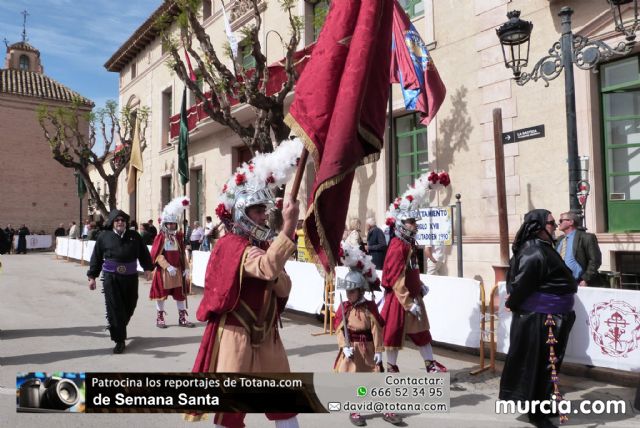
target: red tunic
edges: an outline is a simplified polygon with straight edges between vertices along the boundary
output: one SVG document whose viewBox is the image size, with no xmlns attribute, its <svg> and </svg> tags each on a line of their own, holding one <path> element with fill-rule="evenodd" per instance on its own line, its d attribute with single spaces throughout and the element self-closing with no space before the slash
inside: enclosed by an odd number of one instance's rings
<svg viewBox="0 0 640 428">
<path fill-rule="evenodd" d="M 243 275 L 245 263 L 245 250 L 250 244 L 247 238 L 230 233 L 226 235 L 217 242 L 208 261 L 205 277 L 205 292 L 196 315 L 199 321 L 208 321 L 192 371 L 197 372 L 205 372 L 216 371 L 216 363 L 227 333 L 232 337 L 235 332 L 240 331 L 246 336 L 243 328 L 231 312 L 238 308 L 241 299 L 257 315 L 260 311 L 267 281 Z M 284 361 L 279 364 L 280 370 L 266 370 L 273 372 L 288 372 L 288 363 L 275 325 L 271 332 L 273 339 L 268 338 L 259 348 L 279 350 Z M 243 427 L 244 413 L 216 413 L 215 423 L 231 428 Z M 294 413 L 271 413 L 266 415 L 271 421 L 292 418 Z M 283 310 L 287 298 L 277 298 L 277 315 Z M 203 416 L 200 412 L 187 415 L 186 420 L 201 420 Z M 231 342 L 231 348 L 223 351 L 232 353 L 236 351 Z M 281 368 L 286 366 L 286 370 Z"/>
<path fill-rule="evenodd" d="M 385 348 L 402 348 L 405 331 L 417 346 L 422 346 L 431 342 L 426 311 L 422 298 L 420 274 L 417 267 L 411 268 L 409 264 L 412 255 L 411 246 L 399 238 L 393 238 L 390 243 L 384 262 L 382 278 L 382 285 L 385 290 L 385 299 L 381 314 L 385 321 L 384 342 Z M 402 280 L 410 296 L 422 308 L 422 321 L 413 320 L 413 317 L 398 299 L 396 292 L 397 285 Z M 406 331 L 407 317 L 411 317 L 412 331 Z"/>
<path fill-rule="evenodd" d="M 186 268 L 186 264 L 184 256 L 185 251 L 183 234 L 178 231 L 173 238 L 171 243 L 165 239 L 165 233 L 161 232 L 155 237 L 151 252 L 151 258 L 155 265 L 149 297 L 152 300 L 166 300 L 168 296 L 172 296 L 176 301 L 185 301 L 185 293 L 184 286 L 171 289 L 164 289 L 163 280 L 163 268 L 158 264 L 157 260 L 160 255 L 164 256 L 168 263 L 180 270 L 180 272 L 184 272 Z M 177 249 L 167 249 L 177 247 Z"/>
</svg>

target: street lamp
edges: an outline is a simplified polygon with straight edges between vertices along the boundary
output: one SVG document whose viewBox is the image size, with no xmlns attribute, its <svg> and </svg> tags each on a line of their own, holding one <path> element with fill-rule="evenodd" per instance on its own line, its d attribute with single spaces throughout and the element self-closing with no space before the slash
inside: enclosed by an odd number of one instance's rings
<svg viewBox="0 0 640 428">
<path fill-rule="evenodd" d="M 565 104 L 566 108 L 570 210 L 583 213 L 577 196 L 579 184 L 581 180 L 578 153 L 574 73 L 573 66 L 586 70 L 593 69 L 600 63 L 618 55 L 625 55 L 630 52 L 635 42 L 635 34 L 640 24 L 638 13 L 638 0 L 606 0 L 610 5 L 617 31 L 625 35 L 626 41 L 612 47 L 598 40 L 590 40 L 584 36 L 572 34 L 571 24 L 572 8 L 562 7 L 558 15 L 561 19 L 561 39 L 549 49 L 548 54 L 537 62 L 530 74 L 521 70 L 528 62 L 530 34 L 533 27 L 533 23 L 520 20 L 520 11 L 510 11 L 507 15 L 510 20 L 495 30 L 502 46 L 505 67 L 512 69 L 517 84 L 521 86 L 530 81 L 544 80 L 546 86 L 564 70 L 565 84 Z M 623 15 L 630 8 L 633 15 L 625 20 Z"/>
</svg>

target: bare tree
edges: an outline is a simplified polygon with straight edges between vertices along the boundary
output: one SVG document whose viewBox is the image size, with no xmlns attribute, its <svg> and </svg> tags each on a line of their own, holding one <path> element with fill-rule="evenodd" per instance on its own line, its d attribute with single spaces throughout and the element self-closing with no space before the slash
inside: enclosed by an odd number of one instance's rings
<svg viewBox="0 0 640 428">
<path fill-rule="evenodd" d="M 160 30 L 163 43 L 170 53 L 171 59 L 169 65 L 195 96 L 197 100 L 204 100 L 203 109 L 212 120 L 228 127 L 236 133 L 254 155 L 256 151 L 269 152 L 273 151 L 272 134 L 278 142 L 288 138 L 291 129 L 284 123 L 284 102 L 287 95 L 292 89 L 298 77 L 294 67 L 294 54 L 298 46 L 303 25 L 302 18 L 293 14 L 298 0 L 278 0 L 288 19 L 290 30 L 289 40 L 285 43 L 281 38 L 285 51 L 284 68 L 287 77 L 285 82 L 277 92 L 270 95 L 266 92 L 269 75 L 267 59 L 263 53 L 259 36 L 262 23 L 260 7 L 267 0 L 240 0 L 233 3 L 233 7 L 238 7 L 252 14 L 252 20 L 240 30 L 244 37 L 243 46 L 250 46 L 252 56 L 255 60 L 255 67 L 246 71 L 236 59 L 233 68 L 228 67 L 214 48 L 200 21 L 199 10 L 202 0 L 175 0 L 175 9 L 170 9 L 160 17 L 156 24 Z M 181 54 L 185 49 L 194 60 L 197 66 L 198 74 L 211 90 L 210 94 L 201 89 L 196 82 L 192 81 Z M 231 100 L 237 100 L 252 107 L 255 114 L 253 121 L 242 123 L 233 116 Z M 171 29 L 175 21 L 180 29 L 179 36 L 173 36 Z M 230 47 L 227 43 L 224 49 L 225 58 L 232 57 Z"/>
<path fill-rule="evenodd" d="M 137 107 L 135 110 L 125 106 L 119 113 L 116 101 L 107 101 L 105 107 L 92 112 L 78 99 L 74 99 L 70 105 L 62 107 L 53 107 L 42 104 L 38 109 L 38 120 L 51 149 L 53 158 L 66 168 L 73 168 L 82 178 L 92 199 L 96 201 L 97 208 L 106 219 L 110 210 L 116 208 L 116 198 L 119 175 L 129 163 L 135 124 L 137 123 L 142 152 L 146 147 L 145 134 L 150 110 L 146 107 Z M 107 209 L 89 175 L 89 167 L 94 167 L 106 184 L 109 193 Z M 97 132 L 100 132 L 104 146 L 103 154 L 96 153 Z"/>
</svg>

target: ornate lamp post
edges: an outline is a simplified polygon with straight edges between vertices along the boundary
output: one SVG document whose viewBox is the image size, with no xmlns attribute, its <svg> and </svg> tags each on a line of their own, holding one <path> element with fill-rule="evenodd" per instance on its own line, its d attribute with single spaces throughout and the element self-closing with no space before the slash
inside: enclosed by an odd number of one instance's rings
<svg viewBox="0 0 640 428">
<path fill-rule="evenodd" d="M 510 11 L 507 15 L 510 20 L 496 30 L 502 46 L 505 67 L 512 69 L 517 84 L 521 86 L 530 81 L 544 80 L 546 86 L 564 70 L 565 84 L 565 99 L 567 123 L 570 210 L 583 213 L 577 196 L 581 179 L 578 152 L 574 74 L 573 65 L 585 70 L 593 69 L 600 63 L 617 55 L 625 55 L 630 52 L 635 42 L 635 34 L 640 24 L 638 9 L 638 0 L 607 0 L 611 8 L 616 30 L 625 35 L 626 42 L 622 42 L 615 47 L 611 47 L 600 41 L 592 41 L 587 38 L 573 33 L 571 26 L 572 9 L 564 6 L 560 11 L 562 37 L 553 46 L 544 57 L 537 62 L 530 74 L 521 70 L 528 65 L 529 45 L 530 37 L 533 26 L 531 22 L 521 20 L 519 11 Z M 623 13 L 630 9 L 630 17 L 624 20 Z"/>
</svg>

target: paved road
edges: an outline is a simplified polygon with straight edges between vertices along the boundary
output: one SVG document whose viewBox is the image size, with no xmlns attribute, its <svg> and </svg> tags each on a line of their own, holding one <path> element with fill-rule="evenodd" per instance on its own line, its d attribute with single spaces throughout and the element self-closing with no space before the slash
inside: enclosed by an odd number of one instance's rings
<svg viewBox="0 0 640 428">
<path fill-rule="evenodd" d="M 17 372 L 28 371 L 139 371 L 190 371 L 204 327 L 200 322 L 195 329 L 177 328 L 177 311 L 172 301 L 167 304 L 169 329 L 163 330 L 155 328 L 155 305 L 146 299 L 149 284 L 141 278 L 139 303 L 130 325 L 127 352 L 122 355 L 111 355 L 112 345 L 105 330 L 103 297 L 99 290 L 89 292 L 85 278 L 86 266 L 58 259 L 51 253 L 31 253 L 26 255 L 2 256 L 3 269 L 0 273 L 0 427 L 39 427 L 47 425 L 71 427 L 116 427 L 157 428 L 161 426 L 194 426 L 183 422 L 179 416 L 170 414 L 112 414 L 100 415 L 78 414 L 28 414 L 15 412 L 15 380 Z M 436 415 L 415 414 L 405 417 L 406 426 L 465 427 L 530 427 L 522 416 L 494 414 L 500 376 L 486 372 L 475 377 L 468 374 L 477 364 L 477 357 L 448 350 L 436 349 L 437 358 L 452 370 L 451 413 Z M 295 314 L 285 313 L 282 335 L 293 372 L 330 372 L 337 348 L 334 337 L 326 335 L 312 336 L 322 328 L 315 320 Z M 567 399 L 575 400 L 620 399 L 627 401 L 627 413 L 622 415 L 576 415 L 571 417 L 569 426 L 638 427 L 640 414 L 630 406 L 635 390 L 570 376 L 560 376 Z M 345 414 L 299 415 L 300 427 L 350 426 Z M 399 365 L 404 372 L 424 373 L 424 366 L 416 350 L 408 349 L 400 352 Z M 248 415 L 245 423 L 250 427 L 274 426 L 261 415 Z M 378 415 L 366 419 L 369 427 L 390 427 Z M 190 298 L 191 314 L 195 313 L 201 294 Z M 210 421 L 195 426 L 211 426 Z"/>
</svg>

